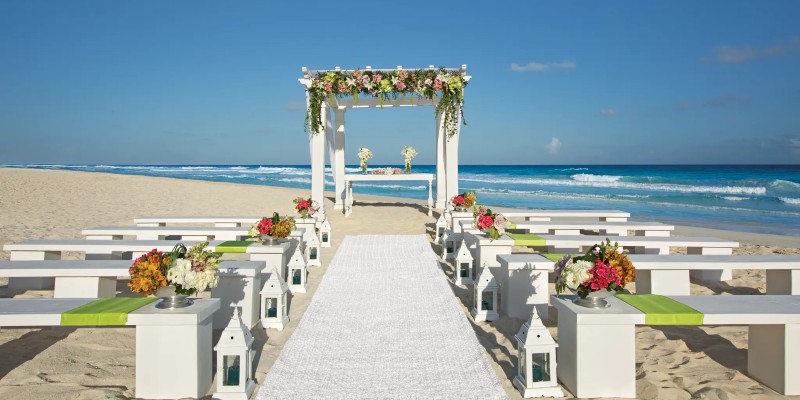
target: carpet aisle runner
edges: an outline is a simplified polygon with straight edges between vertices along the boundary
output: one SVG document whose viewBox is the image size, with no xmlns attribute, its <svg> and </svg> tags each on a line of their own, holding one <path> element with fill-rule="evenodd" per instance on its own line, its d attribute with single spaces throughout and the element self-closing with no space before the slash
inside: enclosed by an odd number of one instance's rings
<svg viewBox="0 0 800 400">
<path fill-rule="evenodd" d="M 438 264 L 430 244 L 424 235 L 406 236 L 371 235 L 345 237 L 299 325 L 268 373 L 257 394 L 257 399 L 390 399 L 503 399 L 507 397 L 487 357 Z"/>
</svg>

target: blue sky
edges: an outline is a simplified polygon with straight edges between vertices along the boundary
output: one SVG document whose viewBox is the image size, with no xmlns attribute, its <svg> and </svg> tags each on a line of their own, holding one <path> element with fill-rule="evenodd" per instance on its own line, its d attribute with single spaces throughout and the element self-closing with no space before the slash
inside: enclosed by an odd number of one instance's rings
<svg viewBox="0 0 800 400">
<path fill-rule="evenodd" d="M 382 6 L 375 2 L 46 1 L 4 1 L 0 10 L 0 163 L 207 164 L 309 164 L 307 135 L 303 130 L 305 94 L 297 80 L 304 65 L 311 69 L 421 67 L 466 65 L 473 78 L 465 92 L 466 126 L 461 128 L 461 164 L 695 164 L 800 163 L 800 3 L 795 1 L 529 2 L 462 3 L 404 1 Z M 375 155 L 372 163 L 401 163 L 400 148 L 412 144 L 419 152 L 418 165 L 434 162 L 434 113 L 428 106 L 411 109 L 353 110 L 347 112 L 347 162 L 357 164 L 356 148 L 370 147 Z"/>
</svg>

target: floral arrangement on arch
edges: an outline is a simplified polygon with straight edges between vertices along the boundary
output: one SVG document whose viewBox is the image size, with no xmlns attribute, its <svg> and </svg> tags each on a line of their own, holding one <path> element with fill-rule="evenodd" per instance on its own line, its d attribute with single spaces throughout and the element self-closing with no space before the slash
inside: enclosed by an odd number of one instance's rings
<svg viewBox="0 0 800 400">
<path fill-rule="evenodd" d="M 362 171 L 362 173 L 366 173 L 367 167 L 367 161 L 374 156 L 370 149 L 364 147 L 360 147 L 358 151 L 358 156 L 360 160 L 360 168 Z"/>
<path fill-rule="evenodd" d="M 301 216 L 301 218 L 305 219 L 315 214 L 319 211 L 319 207 L 318 203 L 310 198 L 297 197 L 293 201 L 295 208 Z"/>
<path fill-rule="evenodd" d="M 129 269 L 130 280 L 128 286 L 132 292 L 147 295 L 151 295 L 160 288 L 171 285 L 175 287 L 175 294 L 182 295 L 192 295 L 210 288 L 216 287 L 218 283 L 218 269 L 220 253 L 211 252 L 207 248 L 210 242 L 200 242 L 188 249 L 180 243 L 175 246 L 171 252 L 165 253 L 154 249 L 136 259 Z"/>
<path fill-rule="evenodd" d="M 602 290 L 618 292 L 622 292 L 625 286 L 636 278 L 635 267 L 619 247 L 617 243 L 611 244 L 610 239 L 606 238 L 606 241 L 592 247 L 584 256 L 574 256 L 567 255 L 555 263 L 556 289 L 558 295 L 568 289 L 574 292 L 581 298 L 585 298 L 589 293 Z"/>
<path fill-rule="evenodd" d="M 469 191 L 453 197 L 450 202 L 454 208 L 460 206 L 460 207 L 469 208 L 475 205 L 477 200 L 475 193 L 473 191 Z"/>
<path fill-rule="evenodd" d="M 264 217 L 248 231 L 248 235 L 251 237 L 269 236 L 275 238 L 284 238 L 288 237 L 295 226 L 294 218 L 290 217 L 281 218 L 277 212 L 274 212 L 272 218 Z"/>
<path fill-rule="evenodd" d="M 411 163 L 412 159 L 418 155 L 417 151 L 411 146 L 406 146 L 401 150 L 401 154 L 404 158 L 405 164 L 405 172 L 410 174 L 411 168 Z"/>
<path fill-rule="evenodd" d="M 463 116 L 463 90 L 468 82 L 459 70 L 449 70 L 443 68 L 435 69 L 403 70 L 330 71 L 318 72 L 310 77 L 310 86 L 307 90 L 309 95 L 309 108 L 305 121 L 306 129 L 315 134 L 321 132 L 323 127 L 321 116 L 322 103 L 327 100 L 331 103 L 338 97 L 352 96 L 356 104 L 360 94 L 378 97 L 381 108 L 387 99 L 408 96 L 412 102 L 414 98 L 433 100 L 440 93 L 440 98 L 435 109 L 436 116 L 443 114 L 447 134 L 449 138 L 457 133 L 459 116 L 466 126 Z"/>
<path fill-rule="evenodd" d="M 499 236 L 505 233 L 507 222 L 506 218 L 502 214 L 494 212 L 484 206 L 480 206 L 475 209 L 473 214 L 475 218 L 474 223 L 475 228 L 484 231 L 488 231 L 491 240 L 497 240 Z"/>
<path fill-rule="evenodd" d="M 396 168 L 391 167 L 388 167 L 384 168 L 377 168 L 370 171 L 371 174 L 376 175 L 392 175 L 403 174 L 403 170 Z"/>
</svg>

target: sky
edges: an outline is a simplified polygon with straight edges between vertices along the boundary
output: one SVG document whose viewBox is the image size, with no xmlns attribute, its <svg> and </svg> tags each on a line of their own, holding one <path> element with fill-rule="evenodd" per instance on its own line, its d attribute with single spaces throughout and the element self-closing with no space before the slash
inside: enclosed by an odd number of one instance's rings
<svg viewBox="0 0 800 400">
<path fill-rule="evenodd" d="M 486 2 L 338 2 L 1 0 L 0 9 L 0 164 L 309 164 L 308 135 L 304 130 L 305 100 L 301 69 L 395 68 L 458 67 L 465 63 L 472 79 L 465 90 L 464 120 L 460 136 L 460 164 L 800 164 L 800 1 L 654 1 L 552 2 L 526 1 Z M 346 163 L 358 164 L 357 148 L 368 147 L 375 153 L 370 164 L 402 164 L 401 148 L 409 144 L 419 151 L 415 164 L 435 163 L 435 114 L 431 106 L 399 109 L 359 109 L 346 112 Z"/>
</svg>

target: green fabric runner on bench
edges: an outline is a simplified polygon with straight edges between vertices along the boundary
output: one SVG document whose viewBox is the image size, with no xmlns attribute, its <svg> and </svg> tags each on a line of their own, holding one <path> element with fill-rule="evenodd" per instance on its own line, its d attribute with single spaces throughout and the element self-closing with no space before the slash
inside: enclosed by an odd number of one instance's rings
<svg viewBox="0 0 800 400">
<path fill-rule="evenodd" d="M 645 321 L 648 325 L 703 325 L 703 314 L 696 310 L 682 303 L 661 295 L 645 294 L 638 294 L 634 295 L 626 294 L 618 294 L 616 297 L 643 312 L 646 314 Z"/>
<path fill-rule="evenodd" d="M 251 245 L 258 242 L 252 241 L 227 241 L 220 244 L 215 247 L 215 252 L 224 253 L 246 253 L 246 248 Z"/>
<path fill-rule="evenodd" d="M 545 240 L 538 236 L 534 234 L 514 233 L 508 233 L 506 234 L 514 240 L 514 245 L 519 246 L 546 246 Z"/>
<path fill-rule="evenodd" d="M 159 299 L 152 297 L 137 297 L 135 298 L 102 298 L 62 313 L 61 318 L 61 325 L 66 326 L 99 326 L 106 325 L 115 326 L 126 325 L 129 313 Z"/>
</svg>

